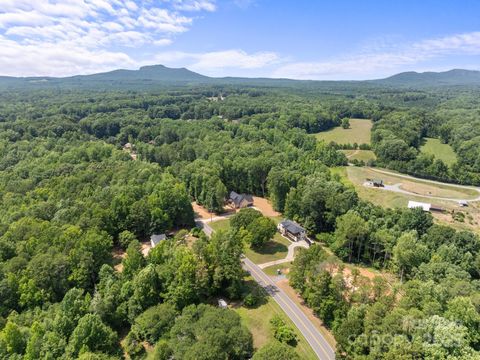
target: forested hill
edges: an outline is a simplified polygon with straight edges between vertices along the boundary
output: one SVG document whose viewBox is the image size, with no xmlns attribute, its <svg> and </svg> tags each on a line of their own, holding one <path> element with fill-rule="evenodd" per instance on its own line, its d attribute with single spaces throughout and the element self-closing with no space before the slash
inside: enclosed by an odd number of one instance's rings
<svg viewBox="0 0 480 360">
<path fill-rule="evenodd" d="M 457 69 L 452 70 L 443 72 L 425 72 L 421 73 L 415 72 L 405 72 L 397 74 L 387 78 L 374 81 L 374 82 L 380 84 L 414 87 L 423 87 L 444 86 L 451 85 L 449 86 L 470 85 L 480 85 L 480 71 Z"/>
<path fill-rule="evenodd" d="M 47 77 L 25 77 L 21 78 L 0 76 L 0 89 L 76 88 L 91 89 L 123 89 L 136 90 L 148 88 L 156 88 L 191 85 L 222 85 L 231 84 L 255 86 L 280 87 L 293 87 L 312 88 L 320 90 L 327 88 L 332 89 L 379 87 L 387 86 L 416 88 L 450 86 L 480 86 L 480 71 L 466 70 L 457 69 L 439 73 L 431 72 L 420 73 L 414 72 L 401 73 L 384 79 L 365 81 L 320 81 L 262 78 L 252 78 L 230 77 L 219 78 L 209 77 L 189 70 L 185 68 L 171 68 L 161 65 L 143 66 L 137 70 L 130 70 L 120 69 L 107 72 L 88 75 L 79 75 L 61 78 Z"/>
</svg>

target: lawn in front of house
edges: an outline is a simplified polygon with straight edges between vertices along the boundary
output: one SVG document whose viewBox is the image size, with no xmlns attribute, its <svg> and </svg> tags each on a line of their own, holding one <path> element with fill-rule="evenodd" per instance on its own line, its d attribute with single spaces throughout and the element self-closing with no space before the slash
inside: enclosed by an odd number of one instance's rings
<svg viewBox="0 0 480 360">
<path fill-rule="evenodd" d="M 286 257 L 288 252 L 288 247 L 291 242 L 283 237 L 277 232 L 272 240 L 268 242 L 261 248 L 251 248 L 248 246 L 245 247 L 244 253 L 250 260 L 256 264 L 260 264 L 276 260 L 282 259 Z"/>
<path fill-rule="evenodd" d="M 282 259 L 286 257 L 288 252 L 288 247 L 291 242 L 283 237 L 277 232 L 272 240 L 266 243 L 263 247 L 259 248 L 251 248 L 246 244 L 244 251 L 245 255 L 252 261 L 257 264 L 265 263 L 271 261 Z M 207 224 L 215 231 L 225 230 L 228 231 L 230 227 L 229 219 L 224 219 L 211 222 Z"/>
</svg>

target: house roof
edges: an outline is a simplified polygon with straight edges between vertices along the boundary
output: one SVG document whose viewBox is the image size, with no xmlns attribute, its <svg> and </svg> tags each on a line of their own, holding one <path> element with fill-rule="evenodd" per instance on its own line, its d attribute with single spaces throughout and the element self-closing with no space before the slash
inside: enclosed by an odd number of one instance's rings
<svg viewBox="0 0 480 360">
<path fill-rule="evenodd" d="M 166 235 L 164 234 L 153 234 L 150 239 L 153 244 L 153 245 L 157 245 L 160 241 L 165 240 L 166 240 Z"/>
<path fill-rule="evenodd" d="M 290 220 L 285 220 L 280 223 L 280 224 L 282 227 L 292 234 L 296 235 L 301 233 L 306 231 L 305 230 L 305 229 L 298 224 Z"/>
<path fill-rule="evenodd" d="M 252 195 L 244 194 L 239 194 L 234 191 L 231 191 L 229 195 L 229 199 L 236 205 L 234 206 L 239 206 L 243 200 L 245 200 L 249 203 L 253 203 L 253 197 Z"/>
<path fill-rule="evenodd" d="M 417 208 L 422 208 L 423 211 L 430 211 L 431 205 L 432 204 L 419 202 L 413 201 L 409 201 L 408 204 L 408 208 L 412 209 Z"/>
</svg>

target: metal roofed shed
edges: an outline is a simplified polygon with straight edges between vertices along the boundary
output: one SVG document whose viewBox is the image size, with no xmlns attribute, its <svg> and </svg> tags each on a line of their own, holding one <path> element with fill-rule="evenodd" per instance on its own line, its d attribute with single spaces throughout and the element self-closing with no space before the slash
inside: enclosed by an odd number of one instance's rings
<svg viewBox="0 0 480 360">
<path fill-rule="evenodd" d="M 160 241 L 166 240 L 166 235 L 164 234 L 153 234 L 152 236 L 151 234 L 150 243 L 152 248 L 153 248 L 160 243 Z"/>
<path fill-rule="evenodd" d="M 408 204 L 408 208 L 411 209 L 420 208 L 424 211 L 430 211 L 431 207 L 431 204 L 427 203 L 418 202 L 414 201 L 409 201 Z"/>
</svg>

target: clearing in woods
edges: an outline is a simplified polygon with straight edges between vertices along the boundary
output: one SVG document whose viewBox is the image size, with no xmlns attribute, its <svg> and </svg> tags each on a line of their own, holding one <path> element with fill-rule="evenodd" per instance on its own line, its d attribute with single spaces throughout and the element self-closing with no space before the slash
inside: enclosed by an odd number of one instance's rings
<svg viewBox="0 0 480 360">
<path fill-rule="evenodd" d="M 340 126 L 332 129 L 315 134 L 315 136 L 318 140 L 322 140 L 327 143 L 334 142 L 338 144 L 370 144 L 370 139 L 371 129 L 373 125 L 372 120 L 362 119 L 350 119 L 350 129 L 344 129 Z"/>
<path fill-rule="evenodd" d="M 421 152 L 427 154 L 434 155 L 436 159 L 439 159 L 449 166 L 453 165 L 457 161 L 457 157 L 453 149 L 450 145 L 441 143 L 440 139 L 430 138 L 425 138 L 426 142 L 420 149 Z"/>
<path fill-rule="evenodd" d="M 458 229 L 479 231 L 480 227 L 480 202 L 470 202 L 468 207 L 460 207 L 456 201 L 424 198 L 418 195 L 458 198 L 459 199 L 472 199 L 478 197 L 478 192 L 473 189 L 454 187 L 448 184 L 434 184 L 423 181 L 420 179 L 409 179 L 403 178 L 392 173 L 388 174 L 380 173 L 370 168 L 348 166 L 333 168 L 332 173 L 340 177 L 341 181 L 347 185 L 354 186 L 360 198 L 386 208 L 406 208 L 409 200 L 430 203 L 445 209 L 446 211 L 442 213 L 438 212 L 432 212 L 432 214 L 437 221 L 441 223 L 445 223 Z M 414 195 L 385 190 L 364 186 L 366 178 L 382 179 L 386 185 L 402 184 L 398 187 L 403 190 L 418 194 Z"/>
<path fill-rule="evenodd" d="M 339 150 L 345 154 L 349 161 L 352 160 L 357 160 L 367 162 L 370 160 L 376 160 L 376 156 L 372 150 L 363 150 L 358 149 L 354 150 Z"/>
</svg>

